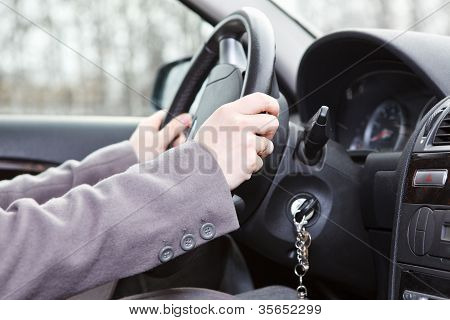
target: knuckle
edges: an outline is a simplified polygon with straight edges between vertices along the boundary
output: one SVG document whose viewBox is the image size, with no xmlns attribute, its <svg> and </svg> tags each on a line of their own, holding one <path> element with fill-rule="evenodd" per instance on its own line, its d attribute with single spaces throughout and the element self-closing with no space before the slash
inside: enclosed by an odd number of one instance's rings
<svg viewBox="0 0 450 320">
<path fill-rule="evenodd" d="M 263 160 L 260 158 L 258 162 L 258 164 L 256 170 L 257 171 L 259 171 L 263 166 Z"/>
<path fill-rule="evenodd" d="M 259 92 L 257 92 L 252 94 L 252 98 L 253 98 L 255 103 L 262 106 L 266 106 L 270 103 L 269 96 L 266 95 L 266 94 Z"/>
<path fill-rule="evenodd" d="M 266 95 L 262 95 L 260 98 L 261 100 L 261 104 L 266 107 L 272 105 L 273 103 L 272 99 L 271 97 Z"/>
<path fill-rule="evenodd" d="M 250 171 L 254 172 L 257 167 L 257 158 L 255 153 L 253 151 L 249 156 L 248 166 L 250 170 Z"/>
<path fill-rule="evenodd" d="M 279 126 L 279 119 L 277 117 L 273 116 L 271 117 L 273 117 L 272 121 L 272 125 L 276 130 Z"/>
<path fill-rule="evenodd" d="M 252 172 L 254 171 L 256 167 L 256 163 L 253 161 L 249 163 L 248 166 L 248 171 Z"/>
<path fill-rule="evenodd" d="M 277 112 L 278 115 L 280 111 L 280 106 L 278 102 L 275 98 L 273 98 L 274 100 L 274 106 Z"/>
<path fill-rule="evenodd" d="M 270 98 L 271 103 L 274 107 L 279 108 L 279 103 L 277 99 L 271 96 L 267 96 Z"/>
<path fill-rule="evenodd" d="M 275 134 L 279 127 L 279 122 L 278 118 L 274 117 L 273 117 L 271 121 L 268 122 L 264 128 L 263 128 L 266 133 L 270 135 Z"/>
<path fill-rule="evenodd" d="M 260 92 L 256 92 L 251 95 L 258 99 L 265 99 L 266 95 L 264 93 Z"/>
<path fill-rule="evenodd" d="M 269 143 L 270 143 L 269 139 L 265 138 L 266 137 L 261 137 L 261 142 L 262 148 L 265 152 L 269 147 Z"/>
<path fill-rule="evenodd" d="M 267 100 L 268 96 L 267 95 L 261 92 L 257 92 L 256 94 L 259 99 L 261 99 L 261 101 L 267 101 L 268 99 Z"/>
</svg>

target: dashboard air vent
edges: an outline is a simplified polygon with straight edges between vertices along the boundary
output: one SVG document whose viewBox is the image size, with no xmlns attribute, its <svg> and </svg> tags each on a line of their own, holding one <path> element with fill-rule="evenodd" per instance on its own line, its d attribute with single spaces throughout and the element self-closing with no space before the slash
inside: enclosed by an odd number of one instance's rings
<svg viewBox="0 0 450 320">
<path fill-rule="evenodd" d="M 442 145 L 450 145 L 450 113 L 448 113 L 445 116 L 442 120 L 436 133 L 433 141 L 433 145 L 439 146 Z"/>
</svg>

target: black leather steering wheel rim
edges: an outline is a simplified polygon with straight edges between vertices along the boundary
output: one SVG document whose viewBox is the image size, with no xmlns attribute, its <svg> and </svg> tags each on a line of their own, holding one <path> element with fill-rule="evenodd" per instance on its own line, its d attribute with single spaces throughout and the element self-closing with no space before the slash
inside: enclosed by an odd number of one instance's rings
<svg viewBox="0 0 450 320">
<path fill-rule="evenodd" d="M 233 13 L 220 22 L 215 28 L 210 37 L 206 42 L 201 49 L 193 58 L 189 68 L 172 102 L 165 120 L 164 125 L 168 123 L 173 117 L 186 111 L 192 104 L 203 83 L 208 76 L 210 72 L 220 58 L 220 41 L 230 38 L 239 41 L 243 35 L 247 33 L 247 64 L 241 92 L 241 97 L 255 92 L 260 92 L 268 94 L 273 94 L 274 73 L 276 52 L 275 43 L 275 36 L 270 21 L 262 12 L 254 8 L 246 7 Z"/>
</svg>

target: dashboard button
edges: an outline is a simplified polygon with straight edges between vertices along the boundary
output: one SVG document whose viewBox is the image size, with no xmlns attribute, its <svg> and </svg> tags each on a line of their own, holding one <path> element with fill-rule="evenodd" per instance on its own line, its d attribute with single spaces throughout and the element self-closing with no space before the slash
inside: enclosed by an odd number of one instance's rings
<svg viewBox="0 0 450 320">
<path fill-rule="evenodd" d="M 414 242 L 415 247 L 414 252 L 416 255 L 421 256 L 425 255 L 425 232 L 420 231 L 416 231 Z"/>
<path fill-rule="evenodd" d="M 447 179 L 448 171 L 447 169 L 438 169 L 434 170 L 417 170 L 414 177 L 414 187 L 443 187 L 446 183 Z"/>
<path fill-rule="evenodd" d="M 429 214 L 432 214 L 432 210 L 431 209 L 426 207 L 422 207 L 419 211 L 418 213 L 416 229 L 418 231 L 425 231 L 426 229 L 428 218 Z"/>
<path fill-rule="evenodd" d="M 422 256 L 428 253 L 431 249 L 435 235 L 435 225 L 434 221 L 433 212 L 430 208 L 426 207 L 422 207 L 415 212 L 410 221 L 408 228 L 408 243 L 411 250 L 415 255 Z"/>
</svg>

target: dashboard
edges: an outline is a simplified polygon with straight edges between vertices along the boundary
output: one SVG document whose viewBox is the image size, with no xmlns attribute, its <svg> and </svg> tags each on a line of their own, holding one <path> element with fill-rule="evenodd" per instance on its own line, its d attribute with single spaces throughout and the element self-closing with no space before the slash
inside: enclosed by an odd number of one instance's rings
<svg viewBox="0 0 450 320">
<path fill-rule="evenodd" d="M 307 277 L 327 284 L 324 296 L 337 290 L 336 296 L 351 296 L 356 292 L 359 296 L 385 298 L 393 287 L 390 261 L 393 235 L 398 227 L 394 222 L 399 213 L 397 205 L 402 194 L 399 190 L 400 173 L 405 173 L 405 155 L 411 147 L 410 138 L 416 136 L 417 128 L 424 128 L 437 102 L 450 95 L 448 53 L 450 49 L 450 38 L 412 32 L 398 34 L 395 30 L 347 30 L 327 35 L 317 40 L 304 51 L 298 69 L 294 92 L 289 91 L 284 83 L 280 83 L 286 97 L 298 111 L 291 114 L 292 119 L 287 146 L 279 168 L 289 170 L 278 170 L 274 184 L 256 212 L 241 229 L 239 240 L 263 255 L 278 263 L 293 267 L 295 263 L 294 233 L 291 228 L 292 202 L 306 195 L 316 197 L 318 205 L 316 217 L 308 227 L 313 245 L 310 255 L 311 267 Z M 297 153 L 304 137 L 304 126 L 324 104 L 329 107 L 327 128 L 330 138 L 319 162 L 313 165 L 305 164 Z M 319 285 L 310 291 L 317 292 Z"/>
<path fill-rule="evenodd" d="M 417 172 L 421 172 L 425 183 L 429 183 L 437 172 L 446 177 L 450 169 L 448 147 L 442 153 L 441 144 L 450 144 L 448 124 L 450 117 L 450 111 L 444 114 L 439 104 L 445 97 L 450 96 L 448 53 L 450 49 L 450 37 L 413 32 L 399 33 L 393 30 L 363 29 L 340 31 L 320 38 L 307 48 L 303 56 L 297 73 L 296 92 L 298 113 L 302 122 L 307 122 L 323 104 L 329 107 L 329 120 L 327 127 L 331 139 L 325 157 L 323 171 L 333 168 L 341 169 L 339 182 L 335 182 L 330 174 L 324 174 L 324 181 L 328 188 L 310 193 L 321 195 L 330 191 L 333 205 L 329 212 L 331 219 L 337 219 L 350 211 L 349 217 L 340 221 L 349 229 L 351 223 L 355 222 L 363 226 L 372 252 L 373 265 L 375 269 L 378 297 L 404 298 L 411 298 L 410 291 L 427 293 L 429 288 L 422 288 L 418 285 L 446 286 L 447 294 L 450 281 L 450 239 L 447 235 L 447 226 L 450 222 L 450 209 L 448 180 L 438 187 L 420 187 L 415 181 Z M 409 228 L 422 205 L 431 209 L 439 227 L 432 231 Z M 430 244 L 433 237 L 436 248 L 419 251 L 409 241 L 425 234 Z M 426 141 L 434 142 L 438 131 L 440 141 L 424 154 L 415 154 L 411 152 L 414 140 L 421 148 Z M 343 179 L 354 176 L 345 170 L 353 166 L 360 170 L 355 173 L 357 184 L 355 190 L 347 190 L 350 179 L 342 183 Z M 407 278 L 414 272 L 416 276 L 425 270 L 424 266 L 428 268 L 426 278 L 412 279 Z M 365 256 L 353 254 L 353 264 L 365 260 Z M 298 180 L 298 185 L 306 185 L 312 181 Z M 401 269 L 386 256 L 403 264 Z M 320 276 L 325 277 L 331 272 L 328 268 Z M 322 256 L 323 261 L 329 260 L 329 253 Z M 334 230 L 333 241 L 337 238 L 338 230 Z M 320 236 L 315 236 L 313 242 L 318 243 Z M 356 241 L 346 248 L 357 246 Z M 364 274 L 371 274 L 370 266 Z M 411 200 L 407 194 L 418 197 Z M 354 200 L 355 208 L 349 208 Z M 447 211 L 441 213 L 444 204 Z M 349 158 L 352 164 L 347 163 L 345 158 Z M 409 272 L 399 272 L 403 268 Z M 321 198 L 321 203 L 328 203 Z"/>
<path fill-rule="evenodd" d="M 298 72 L 297 91 L 300 100 L 298 107 L 301 120 L 305 123 L 323 104 L 330 108 L 330 138 L 342 145 L 353 157 L 363 156 L 373 152 L 401 152 L 419 122 L 430 108 L 442 97 L 436 88 L 426 82 L 420 74 L 406 63 L 404 59 L 395 54 L 384 46 L 380 46 L 366 38 L 361 39 L 341 33 L 337 39 L 331 36 L 320 39 L 309 48 L 303 58 Z"/>
</svg>

